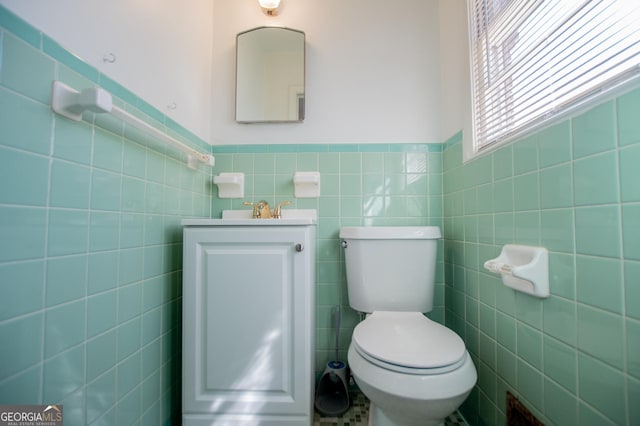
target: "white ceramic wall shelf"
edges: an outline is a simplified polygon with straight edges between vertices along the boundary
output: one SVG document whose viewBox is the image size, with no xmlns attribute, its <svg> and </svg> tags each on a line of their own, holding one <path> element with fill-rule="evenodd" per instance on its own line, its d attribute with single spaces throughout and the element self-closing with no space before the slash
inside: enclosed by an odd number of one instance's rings
<svg viewBox="0 0 640 426">
<path fill-rule="evenodd" d="M 223 172 L 213 178 L 213 182 L 218 186 L 218 198 L 244 198 L 244 173 L 227 173 Z"/>
<path fill-rule="evenodd" d="M 320 195 L 320 172 L 294 172 L 294 194 L 296 198 L 318 198 Z"/>
<path fill-rule="evenodd" d="M 497 258 L 489 260 L 484 263 L 484 267 L 491 272 L 500 274 L 504 285 L 521 292 L 540 298 L 545 298 L 549 296 L 548 252 L 546 248 L 520 245 L 505 245 Z"/>
</svg>

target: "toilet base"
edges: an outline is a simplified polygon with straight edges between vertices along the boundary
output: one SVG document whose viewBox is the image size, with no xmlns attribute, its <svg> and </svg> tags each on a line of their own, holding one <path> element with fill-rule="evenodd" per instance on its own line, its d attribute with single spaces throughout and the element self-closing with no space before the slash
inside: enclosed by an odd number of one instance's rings
<svg viewBox="0 0 640 426">
<path fill-rule="evenodd" d="M 419 419 L 411 419 L 399 412 L 396 418 L 390 413 L 391 417 L 381 410 L 375 404 L 371 403 L 369 409 L 368 426 L 443 426 L 445 425 L 444 421 L 433 421 L 431 422 L 423 418 Z"/>
</svg>

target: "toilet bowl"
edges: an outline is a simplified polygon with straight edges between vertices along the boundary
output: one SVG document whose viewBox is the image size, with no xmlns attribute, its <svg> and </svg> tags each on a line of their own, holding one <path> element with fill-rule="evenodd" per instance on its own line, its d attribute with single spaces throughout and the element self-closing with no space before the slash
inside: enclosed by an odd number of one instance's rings
<svg viewBox="0 0 640 426">
<path fill-rule="evenodd" d="M 437 246 L 437 240 L 442 237 L 438 227 L 347 227 L 340 230 L 345 257 L 349 303 L 353 309 L 367 314 L 366 319 L 355 327 L 348 353 L 348 360 L 353 377 L 360 389 L 371 401 L 369 426 L 419 426 L 444 425 L 444 419 L 458 408 L 470 393 L 477 380 L 477 372 L 461 338 L 453 331 L 425 316 L 433 307 Z"/>
<path fill-rule="evenodd" d="M 477 380 L 477 374 L 470 357 L 461 339 L 452 331 L 418 313 L 374 312 L 356 327 L 348 353 L 348 359 L 352 374 L 361 390 L 372 402 L 370 409 L 370 425 L 381 426 L 421 426 L 442 425 L 444 419 L 458 408 L 470 393 Z M 434 343 L 439 344 L 433 349 Z"/>
</svg>

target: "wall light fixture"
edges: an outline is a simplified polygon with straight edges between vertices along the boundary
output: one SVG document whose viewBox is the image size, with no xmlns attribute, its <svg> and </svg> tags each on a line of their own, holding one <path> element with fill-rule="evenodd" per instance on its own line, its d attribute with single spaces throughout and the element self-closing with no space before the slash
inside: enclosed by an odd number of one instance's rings
<svg viewBox="0 0 640 426">
<path fill-rule="evenodd" d="M 258 0 L 259 3 L 264 13 L 269 16 L 276 16 L 278 13 L 278 9 L 280 4 L 280 0 Z"/>
</svg>

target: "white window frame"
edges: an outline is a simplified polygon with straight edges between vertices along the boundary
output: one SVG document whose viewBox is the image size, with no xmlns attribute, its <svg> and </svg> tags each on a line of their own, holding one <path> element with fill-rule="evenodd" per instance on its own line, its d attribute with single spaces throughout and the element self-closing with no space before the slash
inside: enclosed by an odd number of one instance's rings
<svg viewBox="0 0 640 426">
<path fill-rule="evenodd" d="M 518 80 L 517 72 L 521 75 L 530 74 L 526 64 L 527 60 L 536 56 L 532 54 L 521 54 L 515 59 L 516 65 L 508 64 L 503 69 L 513 68 L 504 74 L 496 74 L 488 77 L 487 67 L 480 70 L 485 74 L 475 72 L 482 67 L 497 65 L 499 55 L 486 55 L 482 57 L 484 61 L 476 61 L 476 56 L 481 50 L 479 40 L 485 46 L 490 45 L 490 50 L 485 47 L 484 52 L 491 51 L 491 39 L 505 42 L 509 37 L 497 37 L 490 31 L 504 31 L 500 34 L 518 35 L 520 30 L 526 35 L 526 26 L 533 27 L 526 20 L 534 21 L 532 10 L 554 7 L 562 8 L 573 2 L 579 11 L 565 11 L 568 15 L 562 20 L 558 19 L 562 25 L 575 22 L 584 14 L 592 13 L 600 19 L 603 8 L 622 23 L 626 21 L 622 14 L 617 15 L 613 6 L 627 7 L 634 14 L 634 18 L 640 17 L 640 0 L 497 0 L 467 0 L 468 7 L 471 102 L 471 117 L 464 130 L 464 160 L 468 160 L 505 144 L 524 137 L 534 132 L 582 111 L 598 102 L 617 95 L 640 83 L 640 19 L 634 21 L 636 26 L 628 25 L 618 34 L 625 34 L 624 43 L 636 43 L 626 51 L 632 52 L 632 67 L 625 65 L 624 72 L 620 72 L 615 75 L 602 73 L 603 77 L 600 82 L 595 66 L 586 69 L 593 70 L 594 77 L 589 76 L 583 80 L 579 80 L 579 74 L 570 74 L 569 84 L 559 78 L 558 67 L 547 66 L 554 69 L 555 74 L 548 73 L 541 77 L 536 75 L 534 84 L 522 79 Z M 508 97 L 513 97 L 512 88 L 504 88 L 502 98 L 496 95 L 495 86 L 489 88 L 494 94 L 485 98 L 479 93 L 478 76 L 482 74 L 484 82 L 497 75 L 496 81 L 509 82 L 508 72 L 517 71 L 511 81 L 523 81 L 520 92 L 528 97 L 513 101 Z M 494 99 L 494 106 L 499 113 L 495 115 L 498 123 L 503 125 L 511 119 L 522 122 L 512 128 L 504 127 L 505 131 L 490 130 L 497 138 L 487 136 L 488 121 L 479 116 L 476 106 L 481 104 L 485 107 L 492 104 L 486 99 Z M 474 13 L 474 4 L 484 3 L 483 17 L 488 4 L 501 2 L 507 5 L 495 14 L 493 22 L 484 26 L 483 32 L 478 32 L 472 20 Z M 560 37 L 555 33 L 534 40 L 538 32 L 532 32 L 535 36 L 514 42 L 525 46 L 537 44 L 540 52 L 554 42 L 554 37 Z M 589 52 L 596 51 L 583 35 L 594 32 L 584 32 L 585 25 L 578 27 L 573 34 L 580 34 L 565 46 L 581 46 Z M 545 91 L 539 98 L 544 106 L 539 113 L 524 116 L 531 110 L 526 107 L 526 103 L 532 93 Z M 562 93 L 556 88 L 563 84 L 562 88 L 572 85 L 580 89 L 579 93 L 563 98 L 555 93 Z M 512 43 L 510 52 L 526 52 L 522 45 L 514 47 Z M 619 43 L 612 35 L 610 38 L 603 37 L 607 43 Z M 582 57 L 578 56 L 578 60 L 572 58 L 568 64 L 579 64 Z M 505 24 L 512 27 L 513 33 L 504 32 Z M 602 50 L 607 54 L 612 51 L 603 46 Z M 474 38 L 474 32 L 482 36 Z M 520 112 L 513 113 L 520 106 Z M 517 21 L 520 25 L 510 25 Z M 552 62 L 548 60 L 545 65 Z M 560 83 L 555 82 L 556 78 Z"/>
</svg>

